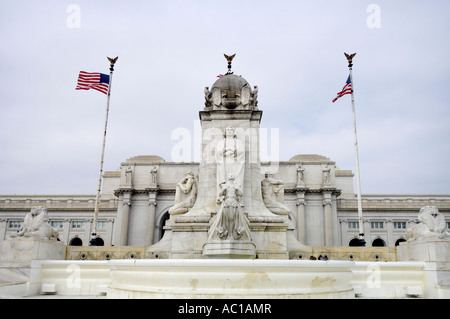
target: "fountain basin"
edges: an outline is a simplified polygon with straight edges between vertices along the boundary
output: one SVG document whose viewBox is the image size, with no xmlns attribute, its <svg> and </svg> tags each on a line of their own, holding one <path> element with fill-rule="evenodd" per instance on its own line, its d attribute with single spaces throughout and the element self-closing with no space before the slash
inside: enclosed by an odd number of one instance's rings
<svg viewBox="0 0 450 319">
<path fill-rule="evenodd" d="M 354 262 L 349 261 L 287 260 L 272 260 L 178 259 L 153 260 L 110 260 L 108 264 L 110 268 L 111 282 L 108 287 L 107 297 L 113 298 L 266 298 L 354 298 L 353 288 L 351 284 Z"/>
</svg>

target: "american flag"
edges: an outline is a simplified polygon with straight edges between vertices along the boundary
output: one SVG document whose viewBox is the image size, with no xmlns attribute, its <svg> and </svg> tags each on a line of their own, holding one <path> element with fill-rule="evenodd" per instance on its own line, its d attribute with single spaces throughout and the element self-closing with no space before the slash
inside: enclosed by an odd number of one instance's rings
<svg viewBox="0 0 450 319">
<path fill-rule="evenodd" d="M 94 89 L 106 94 L 108 93 L 109 82 L 111 77 L 108 75 L 96 72 L 96 73 L 80 71 L 77 85 L 76 90 L 85 90 Z"/>
<path fill-rule="evenodd" d="M 337 95 L 332 101 L 333 103 L 339 98 L 347 94 L 351 94 L 352 92 L 352 86 L 350 78 L 350 74 L 347 80 L 345 85 L 341 91 L 337 93 Z"/>
</svg>

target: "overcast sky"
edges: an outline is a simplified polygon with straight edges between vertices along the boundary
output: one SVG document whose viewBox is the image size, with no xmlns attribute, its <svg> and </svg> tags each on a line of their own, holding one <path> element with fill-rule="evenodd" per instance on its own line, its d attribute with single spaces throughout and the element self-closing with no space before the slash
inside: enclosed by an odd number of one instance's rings
<svg viewBox="0 0 450 319">
<path fill-rule="evenodd" d="M 183 0 L 177 1 L 0 1 L 0 135 L 1 165 L 0 194 L 96 194 L 106 107 L 106 95 L 94 90 L 75 91 L 79 71 L 110 73 L 107 57 L 119 56 L 113 78 L 104 167 L 105 172 L 115 170 L 127 159 L 137 155 L 159 155 L 167 161 L 174 161 L 172 150 L 180 141 L 171 137 L 174 132 L 190 132 L 192 141 L 191 161 L 198 161 L 198 112 L 204 108 L 204 86 L 212 87 L 217 75 L 227 71 L 224 55 L 236 53 L 232 71 L 259 87 L 258 106 L 263 112 L 261 126 L 268 138 L 279 135 L 278 150 L 263 150 L 262 159 L 278 156 L 280 160 L 288 160 L 296 154 L 318 154 L 331 158 L 340 169 L 355 171 L 351 99 L 349 94 L 335 102 L 331 102 L 348 78 L 348 68 L 344 53 L 356 53 L 353 69 L 362 194 L 450 194 L 450 40 L 450 1 L 421 1 L 262 1 L 236 0 L 218 1 Z"/>
</svg>

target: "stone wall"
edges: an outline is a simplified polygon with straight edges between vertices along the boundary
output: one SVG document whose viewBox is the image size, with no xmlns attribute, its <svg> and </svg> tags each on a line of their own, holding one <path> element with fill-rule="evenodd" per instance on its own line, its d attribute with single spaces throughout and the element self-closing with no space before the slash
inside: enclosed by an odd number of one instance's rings
<svg viewBox="0 0 450 319">
<path fill-rule="evenodd" d="M 396 247 L 312 247 L 312 253 L 292 254 L 289 259 L 306 260 L 338 260 L 361 261 L 375 262 L 382 261 L 396 261 Z M 134 247 L 130 246 L 116 247 L 83 246 L 82 247 L 66 246 L 66 260 L 99 260 L 122 259 L 135 259 L 158 258 L 146 251 L 146 247 Z"/>
</svg>

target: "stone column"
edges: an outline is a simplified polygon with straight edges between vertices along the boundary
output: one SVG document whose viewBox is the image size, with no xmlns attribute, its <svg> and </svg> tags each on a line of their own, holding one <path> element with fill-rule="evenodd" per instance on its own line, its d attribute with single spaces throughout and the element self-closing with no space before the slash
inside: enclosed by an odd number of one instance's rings
<svg viewBox="0 0 450 319">
<path fill-rule="evenodd" d="M 323 200 L 324 222 L 325 244 L 327 246 L 332 246 L 333 242 L 332 220 L 332 214 L 331 207 L 332 203 L 331 198 L 331 193 L 327 192 L 323 192 Z"/>
<path fill-rule="evenodd" d="M 122 203 L 122 212 L 121 217 L 122 215 L 120 226 L 120 240 L 119 245 L 121 246 L 125 246 L 127 245 L 128 237 L 128 231 L 129 213 L 131 205 L 131 200 L 127 200 Z"/>
<path fill-rule="evenodd" d="M 393 233 L 394 228 L 393 227 L 393 221 L 392 219 L 388 219 L 387 221 L 386 219 L 386 232 L 387 230 L 386 237 L 386 245 L 389 247 L 395 246 L 394 238 Z"/>
<path fill-rule="evenodd" d="M 364 219 L 363 218 L 364 228 L 364 238 L 366 242 L 366 247 L 371 247 L 372 240 L 371 239 L 371 224 L 370 220 Z"/>
<path fill-rule="evenodd" d="M 305 222 L 306 234 L 305 236 L 306 240 L 305 244 L 311 246 L 325 246 L 325 237 L 324 230 L 325 232 L 324 224 L 325 224 L 324 220 L 323 197 L 318 193 L 311 193 L 313 192 L 307 194 L 306 200 L 305 211 Z"/>
<path fill-rule="evenodd" d="M 87 243 L 87 245 L 89 245 L 91 237 L 93 224 L 93 218 L 88 218 L 90 219 L 86 219 L 84 225 L 84 233 L 82 238 L 83 242 L 83 243 Z"/>
<path fill-rule="evenodd" d="M 306 238 L 305 217 L 305 192 L 303 191 L 297 191 L 297 203 L 296 201 L 297 209 L 297 223 L 296 227 L 297 231 L 297 240 L 302 243 L 306 243 Z"/>
<path fill-rule="evenodd" d="M 146 241 L 145 239 L 146 246 L 149 246 L 153 244 L 154 237 L 155 223 L 156 205 L 157 207 L 156 194 L 156 190 L 150 190 L 149 193 L 149 198 L 148 203 L 149 207 L 148 214 L 148 223 L 146 237 Z"/>
<path fill-rule="evenodd" d="M 122 199 L 119 203 L 117 228 L 116 232 L 117 234 L 115 237 L 115 244 L 119 246 L 126 246 L 128 242 L 128 234 L 129 214 L 131 203 L 131 192 L 123 192 L 121 195 Z"/>
<path fill-rule="evenodd" d="M 63 229 L 61 233 L 60 234 L 60 240 L 68 245 L 69 243 L 70 233 L 70 229 L 71 219 L 64 219 L 63 224 Z"/>
<path fill-rule="evenodd" d="M 108 246 L 110 246 L 111 245 L 113 241 L 114 223 L 114 219 L 108 219 L 107 222 L 106 230 L 107 230 L 106 234 L 109 234 L 108 242 Z M 105 244 L 106 246 L 106 243 Z"/>
<path fill-rule="evenodd" d="M 332 193 L 331 200 L 332 204 L 331 206 L 332 226 L 332 246 L 339 246 L 341 241 L 341 234 L 339 230 L 339 223 L 337 211 L 336 197 L 336 193 Z"/>
<path fill-rule="evenodd" d="M 341 232 L 340 241 L 340 246 L 348 246 L 349 242 L 348 241 L 348 220 L 346 219 L 341 219 L 339 220 L 340 224 L 340 234 Z"/>
<path fill-rule="evenodd" d="M 1 218 L 0 221 L 0 243 L 5 239 L 6 233 L 7 223 L 7 219 L 5 218 Z"/>
</svg>

